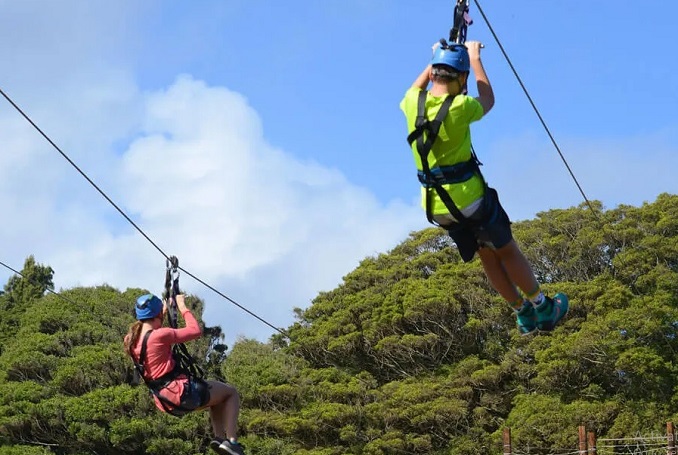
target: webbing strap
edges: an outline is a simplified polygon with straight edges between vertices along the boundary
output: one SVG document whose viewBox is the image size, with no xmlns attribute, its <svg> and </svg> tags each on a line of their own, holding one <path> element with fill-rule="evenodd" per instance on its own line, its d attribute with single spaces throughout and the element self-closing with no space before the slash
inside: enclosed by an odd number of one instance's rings
<svg viewBox="0 0 678 455">
<path fill-rule="evenodd" d="M 179 286 L 179 264 L 177 256 L 172 256 L 166 260 L 167 267 L 165 281 L 165 297 L 167 300 L 167 306 L 168 310 L 167 314 L 170 327 L 174 329 L 178 329 L 178 311 L 176 301 L 176 296 L 180 293 Z M 198 366 L 186 347 L 183 343 L 173 345 L 172 349 L 175 360 L 181 369 L 189 373 L 193 377 L 204 379 L 205 374 L 201 367 Z"/>
<path fill-rule="evenodd" d="M 431 149 L 436 139 L 442 124 L 455 97 L 450 95 L 443 101 L 440 109 L 433 120 L 428 120 L 426 113 L 426 107 L 425 105 L 428 91 L 423 90 L 419 92 L 418 101 L 417 116 L 415 122 L 415 128 L 408 136 L 407 140 L 410 145 L 416 140 L 423 140 L 423 145 L 427 148 L 426 154 Z M 423 136 L 426 131 L 428 135 L 424 141 Z M 421 155 L 421 148 L 418 142 L 418 150 Z"/>
<path fill-rule="evenodd" d="M 172 256 L 166 260 L 165 293 L 164 297 L 167 301 L 167 316 L 170 327 L 174 328 L 178 327 L 176 296 L 179 292 L 179 280 L 178 259 L 176 256 Z"/>
<path fill-rule="evenodd" d="M 146 332 L 142 341 L 141 350 L 138 364 L 135 365 L 140 374 L 150 389 L 153 390 L 164 387 L 168 383 L 173 380 L 178 376 L 185 373 L 179 366 L 179 365 L 175 363 L 175 368 L 168 373 L 154 380 L 148 379 L 145 375 L 144 363 L 146 361 L 147 345 L 148 340 L 153 330 L 152 329 Z"/>
<path fill-rule="evenodd" d="M 469 0 L 458 0 L 454 11 L 453 26 L 451 30 L 450 29 L 449 41 L 460 44 L 465 44 L 468 26 L 474 22 L 469 15 Z"/>
<path fill-rule="evenodd" d="M 429 121 L 426 115 L 426 107 L 425 105 L 428 91 L 423 90 L 419 93 L 417 117 L 415 123 L 415 130 L 408 137 L 408 141 L 410 145 L 416 140 L 416 148 L 422 164 L 422 170 L 429 184 L 425 185 L 425 203 L 427 220 L 432 224 L 438 224 L 433 220 L 432 201 L 431 189 L 435 190 L 438 195 L 448 210 L 458 222 L 465 222 L 466 218 L 457 207 L 451 197 L 439 182 L 437 182 L 430 169 L 428 162 L 428 155 L 437 137 L 441 126 L 448 113 L 455 96 L 447 95 L 433 121 Z M 427 133 L 425 138 L 423 133 Z"/>
<path fill-rule="evenodd" d="M 153 329 L 151 329 L 146 332 L 142 341 L 142 345 L 138 364 L 141 368 L 140 374 L 141 374 L 145 381 L 145 376 L 143 370 L 143 366 L 146 359 L 147 345 L 147 343 L 151 333 L 152 333 Z"/>
</svg>

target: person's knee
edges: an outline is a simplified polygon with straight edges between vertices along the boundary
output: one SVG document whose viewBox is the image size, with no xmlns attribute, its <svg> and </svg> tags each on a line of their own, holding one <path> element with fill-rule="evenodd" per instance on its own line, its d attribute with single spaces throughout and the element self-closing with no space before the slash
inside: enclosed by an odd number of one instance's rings
<svg viewBox="0 0 678 455">
<path fill-rule="evenodd" d="M 217 404 L 225 401 L 234 396 L 239 399 L 238 393 L 236 389 L 232 385 L 217 381 L 208 381 L 210 392 L 211 400 L 211 404 Z"/>
<path fill-rule="evenodd" d="M 504 258 L 516 255 L 523 255 L 515 240 L 511 239 L 510 241 L 501 247 L 496 249 L 497 254 L 501 257 Z"/>
<path fill-rule="evenodd" d="M 495 249 L 486 246 L 482 246 L 484 247 L 479 248 L 478 253 L 483 267 L 486 273 L 491 273 L 496 270 L 500 269 L 502 267 L 501 262 L 502 262 L 500 257 Z"/>
<path fill-rule="evenodd" d="M 481 260 L 491 260 L 496 258 L 497 254 L 496 250 L 485 245 L 481 245 L 478 249 L 477 252 Z"/>
</svg>

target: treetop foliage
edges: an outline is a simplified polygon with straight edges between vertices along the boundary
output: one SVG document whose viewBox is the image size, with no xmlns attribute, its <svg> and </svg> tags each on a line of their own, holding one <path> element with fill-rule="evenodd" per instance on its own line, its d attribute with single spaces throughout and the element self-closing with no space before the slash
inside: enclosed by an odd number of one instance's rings
<svg viewBox="0 0 678 455">
<path fill-rule="evenodd" d="M 662 431 L 666 421 L 677 417 L 678 363 L 678 196 L 662 194 L 653 203 L 605 210 L 596 202 L 596 215 L 584 206 L 547 211 L 513 225 L 515 236 L 547 293 L 564 292 L 570 296 L 571 313 L 550 335 L 519 336 L 511 310 L 491 288 L 477 260 L 464 265 L 445 231 L 433 228 L 415 232 L 389 252 L 364 259 L 335 289 L 319 294 L 307 309 L 296 309 L 297 321 L 288 329 L 289 339 L 276 334 L 268 343 L 243 338 L 227 351 L 220 327 L 206 327 L 204 337 L 188 346 L 214 379 L 223 377 L 238 388 L 242 398 L 241 433 L 249 452 L 260 454 L 418 454 L 491 455 L 501 453 L 501 428 L 511 426 L 514 446 L 531 446 L 531 453 L 548 453 L 552 447 L 576 447 L 576 426 L 582 423 L 602 437 L 615 438 Z M 62 297 L 44 293 L 53 287 L 53 270 L 29 257 L 20 276 L 10 278 L 0 299 L 0 454 L 206 454 L 211 432 L 205 412 L 178 419 L 156 411 L 145 388 L 132 386 L 132 366 L 122 349 L 122 338 L 133 321 L 131 306 L 140 289 L 117 290 L 106 285 L 61 291 Z M 193 296 L 188 299 L 200 321 L 204 302 Z"/>
</svg>

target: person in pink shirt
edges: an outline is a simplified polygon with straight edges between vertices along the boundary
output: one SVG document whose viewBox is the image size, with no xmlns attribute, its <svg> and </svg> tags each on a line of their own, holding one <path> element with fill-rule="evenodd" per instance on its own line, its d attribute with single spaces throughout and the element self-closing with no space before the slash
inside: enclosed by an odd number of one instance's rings
<svg viewBox="0 0 678 455">
<path fill-rule="evenodd" d="M 135 307 L 137 321 L 131 326 L 124 342 L 125 351 L 131 356 L 137 369 L 154 396 L 156 406 L 162 411 L 180 417 L 189 412 L 209 408 L 214 437 L 209 446 L 217 453 L 227 455 L 244 455 L 244 447 L 237 442 L 237 424 L 240 402 L 237 390 L 231 385 L 220 382 L 193 377 L 179 367 L 172 354 L 172 346 L 199 338 L 202 334 L 202 330 L 194 316 L 186 306 L 184 295 L 180 294 L 176 297 L 177 307 L 187 325 L 183 328 L 177 329 L 162 326 L 167 304 L 152 294 L 147 294 L 138 298 Z"/>
</svg>

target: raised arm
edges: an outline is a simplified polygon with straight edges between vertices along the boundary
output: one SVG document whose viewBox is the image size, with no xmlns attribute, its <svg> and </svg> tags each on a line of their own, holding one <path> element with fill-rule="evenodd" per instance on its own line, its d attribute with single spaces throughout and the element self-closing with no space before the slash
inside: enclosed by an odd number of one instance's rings
<svg viewBox="0 0 678 455">
<path fill-rule="evenodd" d="M 486 114 L 491 110 L 494 105 L 495 100 L 493 90 L 490 84 L 489 79 L 484 69 L 480 56 L 481 43 L 476 41 L 470 41 L 465 43 L 466 46 L 469 52 L 470 64 L 477 82 L 478 97 L 476 98 L 482 106 L 485 114 Z"/>
<path fill-rule="evenodd" d="M 162 339 L 164 342 L 173 344 L 182 343 L 199 338 L 202 334 L 202 329 L 193 315 L 186 306 L 185 302 L 185 298 L 183 294 L 176 295 L 177 309 L 182 315 L 186 324 L 185 327 L 177 329 L 164 328 L 159 330 L 158 337 Z"/>
<path fill-rule="evenodd" d="M 418 88 L 422 90 L 426 90 L 429 84 L 432 65 L 429 64 L 419 76 L 415 80 L 411 86 Z"/>
</svg>

